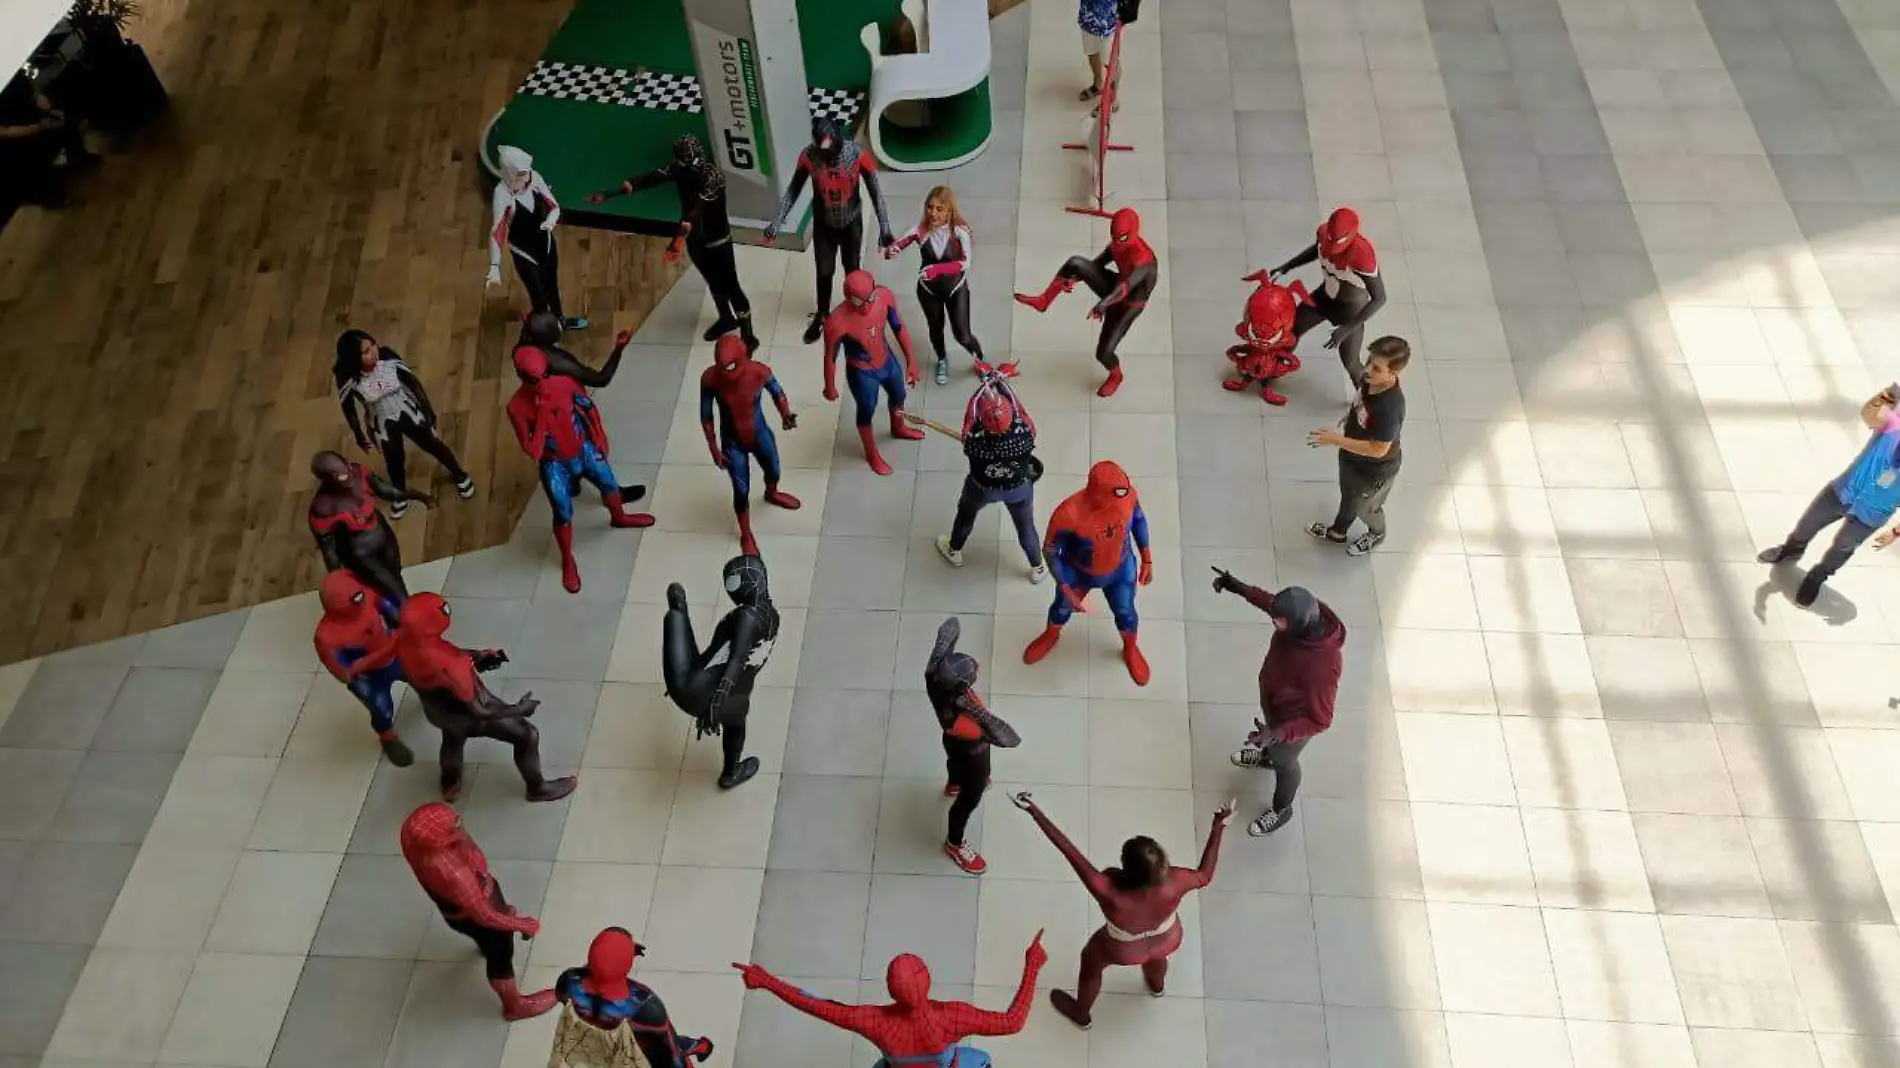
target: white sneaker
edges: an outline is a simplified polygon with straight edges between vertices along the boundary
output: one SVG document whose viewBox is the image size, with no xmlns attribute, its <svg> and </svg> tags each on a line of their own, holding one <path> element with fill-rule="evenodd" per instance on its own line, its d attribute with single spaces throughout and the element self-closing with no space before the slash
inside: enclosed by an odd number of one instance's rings
<svg viewBox="0 0 1900 1068">
<path fill-rule="evenodd" d="M 1041 563 L 1032 567 L 1029 572 L 1029 580 L 1031 584 L 1039 584 L 1048 576 L 1048 568 L 1046 563 Z"/>
<path fill-rule="evenodd" d="M 954 567 L 962 567 L 964 562 L 962 550 L 952 548 L 950 538 L 946 535 L 939 535 L 935 542 L 936 547 L 941 556 Z"/>
<path fill-rule="evenodd" d="M 406 500 L 398 500 L 389 504 L 389 510 L 390 518 L 395 519 L 400 519 L 406 514 L 410 502 Z"/>
<path fill-rule="evenodd" d="M 455 488 L 459 496 L 463 499 L 470 499 L 474 496 L 476 489 L 475 483 L 471 477 L 465 476 L 462 480 L 456 484 Z"/>
<path fill-rule="evenodd" d="M 1230 761 L 1235 767 L 1254 769 L 1270 768 L 1271 765 L 1264 750 L 1249 746 L 1235 751 L 1230 754 Z"/>
</svg>

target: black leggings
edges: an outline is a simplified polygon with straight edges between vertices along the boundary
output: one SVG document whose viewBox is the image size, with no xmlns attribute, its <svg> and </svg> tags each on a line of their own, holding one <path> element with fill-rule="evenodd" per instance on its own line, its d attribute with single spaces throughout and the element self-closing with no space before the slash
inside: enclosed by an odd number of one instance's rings
<svg viewBox="0 0 1900 1068">
<path fill-rule="evenodd" d="M 750 317 L 751 305 L 740 283 L 732 241 L 729 237 L 710 247 L 689 237 L 685 245 L 688 257 L 705 280 L 721 320 L 747 321 Z"/>
<path fill-rule="evenodd" d="M 334 535 L 337 557 L 344 567 L 383 598 L 400 603 L 409 597 L 403 575 L 399 543 L 387 521 L 379 514 L 373 527 L 365 532 L 340 531 Z"/>
<path fill-rule="evenodd" d="M 538 729 L 525 718 L 517 717 L 490 719 L 485 717 L 476 720 L 472 729 L 457 730 L 443 729 L 439 759 L 441 784 L 445 793 L 459 789 L 463 776 L 466 743 L 469 738 L 488 738 L 511 746 L 516 767 L 528 789 L 534 792 L 546 782 L 542 769 Z M 458 716 L 467 716 L 466 712 L 456 710 Z"/>
<path fill-rule="evenodd" d="M 514 937 L 512 933 L 479 926 L 462 919 L 449 919 L 445 918 L 445 923 L 452 930 L 472 940 L 476 945 L 484 960 L 487 979 L 491 982 L 514 979 L 515 975 L 513 960 L 514 954 Z"/>
<path fill-rule="evenodd" d="M 558 317 L 565 318 L 558 279 L 558 246 L 550 233 L 546 252 L 535 260 L 531 260 L 517 252 L 511 252 L 515 267 L 530 300 L 532 310 L 551 312 Z"/>
<path fill-rule="evenodd" d="M 946 842 L 955 846 L 963 846 L 968 822 L 978 807 L 989 782 L 991 771 L 990 745 L 982 745 L 972 752 L 966 743 L 945 735 L 943 741 L 946 757 L 947 781 L 958 786 L 958 792 L 949 810 Z"/>
<path fill-rule="evenodd" d="M 1336 350 L 1342 365 L 1353 382 L 1358 383 L 1364 378 L 1365 367 L 1359 356 L 1365 330 L 1364 321 L 1358 321 L 1357 316 L 1366 301 L 1362 300 L 1355 305 L 1319 296 L 1314 304 L 1302 304 L 1297 308 L 1294 326 L 1295 338 L 1302 337 L 1322 321 L 1338 326 L 1350 323 L 1350 327 L 1341 332 Z"/>
<path fill-rule="evenodd" d="M 820 316 L 828 314 L 833 305 L 833 282 L 837 262 L 841 257 L 846 273 L 860 269 L 864 227 L 861 215 L 847 227 L 831 227 L 814 216 L 811 243 L 816 271 L 816 289 L 817 309 Z"/>
<path fill-rule="evenodd" d="M 1278 743 L 1268 746 L 1267 755 L 1276 776 L 1272 806 L 1275 811 L 1283 810 L 1292 805 L 1301 784 L 1302 774 L 1299 758 L 1308 740 Z"/>
<path fill-rule="evenodd" d="M 398 490 L 407 490 L 405 438 L 409 439 L 446 469 L 454 481 L 459 484 L 467 477 L 457 458 L 449 446 L 440 439 L 434 426 L 417 423 L 413 419 L 405 417 L 401 421 L 384 424 L 384 436 L 381 447 L 385 461 L 389 480 Z"/>
<path fill-rule="evenodd" d="M 739 718 L 724 725 L 721 729 L 722 754 L 723 760 L 722 777 L 729 777 L 736 773 L 738 766 L 745 756 L 745 743 L 747 731 L 745 719 Z"/>
<path fill-rule="evenodd" d="M 1126 297 L 1104 311 L 1095 357 L 1104 368 L 1113 371 L 1119 367 L 1117 349 L 1121 340 L 1139 317 L 1156 284 L 1157 274 L 1150 272 L 1147 277 L 1131 285 Z M 1114 292 L 1122 280 L 1119 272 L 1111 267 L 1098 266 L 1094 260 L 1079 256 L 1070 258 L 1058 272 L 1058 277 L 1078 279 L 1100 298 L 1106 298 Z"/>
<path fill-rule="evenodd" d="M 945 325 L 947 316 L 951 332 L 958 344 L 974 358 L 980 360 L 986 359 L 980 344 L 973 334 L 970 324 L 970 295 L 966 277 L 918 282 L 916 295 L 926 317 L 929 339 L 936 357 L 940 361 L 945 360 Z"/>
</svg>

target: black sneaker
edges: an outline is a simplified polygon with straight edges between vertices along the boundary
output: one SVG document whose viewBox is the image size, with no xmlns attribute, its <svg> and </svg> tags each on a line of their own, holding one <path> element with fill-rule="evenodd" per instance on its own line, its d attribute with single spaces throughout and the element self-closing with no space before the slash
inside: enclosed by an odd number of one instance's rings
<svg viewBox="0 0 1900 1068">
<path fill-rule="evenodd" d="M 1773 565 L 1785 562 L 1792 562 L 1799 559 L 1801 553 L 1797 551 L 1791 551 L 1784 545 L 1779 544 L 1763 550 L 1757 555 L 1757 561 L 1764 564 Z"/>
<path fill-rule="evenodd" d="M 748 757 L 740 761 L 730 774 L 722 774 L 719 778 L 717 783 L 720 788 L 729 790 L 741 785 L 753 778 L 760 769 L 760 760 L 755 757 Z"/>
<path fill-rule="evenodd" d="M 821 313 L 813 313 L 810 317 L 806 328 L 803 334 L 803 343 L 808 344 L 815 344 L 823 334 L 826 317 Z"/>
<path fill-rule="evenodd" d="M 1796 606 L 1805 609 L 1811 607 L 1817 599 L 1825 583 L 1825 579 L 1819 578 L 1811 573 L 1802 581 L 1795 594 L 1794 599 Z"/>
<path fill-rule="evenodd" d="M 740 323 L 735 319 L 719 318 L 702 335 L 703 340 L 707 342 L 713 342 L 723 335 L 737 328 Z"/>
<path fill-rule="evenodd" d="M 1261 837 L 1268 835 L 1289 823 L 1293 817 L 1293 809 L 1290 805 L 1283 809 L 1271 809 L 1259 816 L 1248 825 L 1247 831 L 1250 836 Z"/>
<path fill-rule="evenodd" d="M 474 496 L 476 489 L 475 483 L 471 477 L 465 475 L 462 479 L 455 484 L 456 493 L 463 499 L 469 499 Z"/>
</svg>

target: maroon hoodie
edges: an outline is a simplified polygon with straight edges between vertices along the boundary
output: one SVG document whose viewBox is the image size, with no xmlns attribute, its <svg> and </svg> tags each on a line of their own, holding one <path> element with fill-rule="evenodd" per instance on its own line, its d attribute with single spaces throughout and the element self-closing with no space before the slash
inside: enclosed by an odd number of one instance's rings
<svg viewBox="0 0 1900 1068">
<path fill-rule="evenodd" d="M 1261 709 L 1268 727 L 1276 732 L 1280 742 L 1301 742 L 1330 728 L 1342 671 L 1346 627 L 1326 604 L 1314 599 L 1323 628 L 1317 637 L 1302 638 L 1290 630 L 1275 630 L 1258 676 Z M 1274 594 L 1244 585 L 1235 590 L 1256 607 L 1274 615 Z"/>
</svg>

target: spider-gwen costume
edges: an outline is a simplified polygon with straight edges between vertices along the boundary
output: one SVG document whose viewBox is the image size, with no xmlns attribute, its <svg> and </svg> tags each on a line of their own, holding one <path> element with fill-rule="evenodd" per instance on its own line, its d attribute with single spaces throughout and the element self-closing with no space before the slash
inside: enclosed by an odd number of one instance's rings
<svg viewBox="0 0 1900 1068">
<path fill-rule="evenodd" d="M 586 388 L 573 378 L 550 374 L 548 356 L 536 347 L 519 347 L 513 357 L 521 384 L 507 404 L 507 413 L 522 450 L 539 465 L 541 483 L 552 511 L 554 536 L 562 557 L 563 587 L 572 594 L 581 590 L 581 580 L 572 546 L 573 496 L 583 479 L 598 488 L 614 528 L 650 527 L 655 522 L 651 514 L 629 512 L 613 470 L 608 461 L 608 443 L 598 410 Z"/>
<path fill-rule="evenodd" d="M 1111 460 L 1093 464 L 1085 487 L 1062 502 L 1051 516 L 1045 537 L 1044 554 L 1058 585 L 1044 631 L 1024 650 L 1023 661 L 1031 665 L 1043 659 L 1060 641 L 1061 630 L 1075 610 L 1085 610 L 1083 601 L 1090 590 L 1103 590 L 1121 636 L 1123 660 L 1134 683 L 1145 686 L 1150 681 L 1150 668 L 1137 644 L 1138 618 L 1135 606 L 1136 587 L 1153 581 L 1147 520 L 1126 472 Z"/>
<path fill-rule="evenodd" d="M 945 319 L 956 341 L 978 364 L 986 361 L 985 355 L 971 328 L 969 273 L 972 262 L 973 235 L 969 225 L 958 221 L 925 230 L 920 226 L 907 232 L 885 251 L 886 258 L 893 257 L 915 243 L 919 247 L 921 263 L 915 293 L 926 317 L 927 334 L 936 358 L 935 379 L 940 386 L 948 381 L 948 364 L 945 346 Z"/>
<path fill-rule="evenodd" d="M 949 812 L 944 852 L 966 873 L 981 874 L 988 869 L 983 857 L 965 844 L 965 831 L 986 790 L 991 776 L 990 747 L 1012 748 L 1020 744 L 1020 735 L 1007 723 L 990 711 L 973 689 L 981 667 L 975 658 L 955 650 L 960 634 L 960 619 L 952 616 L 941 625 L 924 673 L 925 690 L 941 729 L 947 772 L 945 794 L 955 798 Z"/>
<path fill-rule="evenodd" d="M 590 946 L 586 966 L 567 969 L 556 981 L 555 996 L 565 1007 L 557 1027 L 549 1062 L 550 1068 L 687 1068 L 714 1052 L 710 1039 L 680 1037 L 675 1031 L 666 1006 L 651 988 L 628 977 L 636 961 L 646 951 L 624 928 L 612 927 L 599 932 Z"/>
<path fill-rule="evenodd" d="M 993 1063 L 986 1052 L 960 1043 L 970 1036 L 1001 1036 L 1015 1034 L 1023 1029 L 1032 1006 L 1036 979 L 1047 958 L 1040 931 L 1025 952 L 1025 970 L 1009 1009 L 1002 1013 L 987 1011 L 961 1001 L 936 1001 L 929 997 L 931 977 L 924 960 L 908 952 L 892 958 L 887 968 L 886 983 L 893 1000 L 892 1004 L 851 1006 L 810 994 L 775 976 L 755 964 L 737 964 L 747 989 L 763 989 L 800 1011 L 865 1038 L 882 1054 L 874 1068 L 988 1068 Z"/>
<path fill-rule="evenodd" d="M 407 767 L 415 759 L 394 728 L 396 705 L 392 687 L 402 679 L 400 667 L 394 663 L 351 677 L 349 666 L 389 644 L 393 637 L 384 613 L 394 614 L 395 606 L 377 599 L 373 591 L 345 569 L 327 574 L 320 585 L 319 597 L 324 612 L 314 632 L 313 644 L 321 662 L 370 713 L 371 724 L 386 754 L 394 766 Z"/>
<path fill-rule="evenodd" d="M 1102 321 L 1095 358 L 1110 372 L 1096 394 L 1105 398 L 1115 395 L 1124 378 L 1116 348 L 1143 311 L 1158 282 L 1158 260 L 1152 248 L 1140 235 L 1140 216 L 1131 208 L 1116 210 L 1111 219 L 1109 245 L 1092 260 L 1078 256 L 1068 260 L 1041 294 L 1015 293 L 1016 301 L 1044 313 L 1058 294 L 1071 292 L 1079 280 L 1100 298 L 1088 314 Z"/>
<path fill-rule="evenodd" d="M 861 184 L 869 192 L 878 225 L 880 248 L 894 243 L 873 159 L 846 135 L 844 124 L 836 118 L 814 118 L 811 144 L 800 153 L 793 176 L 772 223 L 763 231 L 767 243 L 773 242 L 808 180 L 814 189 L 811 244 L 816 268 L 816 306 L 802 339 L 807 345 L 819 340 L 832 307 L 833 278 L 840 257 L 847 273 L 861 269 L 863 230 Z"/>
<path fill-rule="evenodd" d="M 1346 372 L 1355 384 L 1364 376 L 1365 367 L 1360 354 L 1366 322 L 1386 303 L 1386 291 L 1379 272 L 1376 253 L 1370 241 L 1360 232 L 1360 218 L 1355 210 L 1342 206 L 1317 227 L 1315 244 L 1269 272 L 1272 281 L 1317 259 L 1325 276 L 1319 293 L 1310 304 L 1299 306 L 1293 330 L 1297 339 L 1324 321 L 1335 326 L 1325 345 L 1337 350 Z"/>
<path fill-rule="evenodd" d="M 668 607 L 663 624 L 662 667 L 667 696 L 696 722 L 697 735 L 722 734 L 723 767 L 717 784 L 723 789 L 736 788 L 757 774 L 761 761 L 743 755 L 750 698 L 757 677 L 766 667 L 780 628 L 780 616 L 770 598 L 767 572 L 762 558 L 747 554 L 728 561 L 723 570 L 723 587 L 736 605 L 717 625 L 707 648 L 701 652 L 694 635 L 684 586 L 674 582 L 667 589 Z"/>
<path fill-rule="evenodd" d="M 1294 351 L 1298 338 L 1294 328 L 1299 309 L 1311 299 L 1303 284 L 1297 281 L 1288 286 L 1281 286 L 1270 280 L 1265 272 L 1254 272 L 1242 280 L 1258 282 L 1258 289 L 1248 298 L 1243 319 L 1234 329 L 1243 342 L 1229 348 L 1225 355 L 1236 365 L 1236 376 L 1222 382 L 1225 389 L 1238 392 L 1257 384 L 1266 403 L 1277 406 L 1286 404 L 1287 398 L 1273 388 L 1272 381 L 1299 370 L 1301 363 Z"/>
<path fill-rule="evenodd" d="M 449 928 L 473 941 L 483 956 L 490 986 L 501 1000 L 503 1018 L 514 1022 L 547 1013 L 557 1003 L 553 989 L 523 996 L 517 985 L 513 963 L 515 934 L 531 939 L 541 929 L 537 919 L 522 915 L 506 901 L 481 849 L 471 840 L 454 809 L 445 803 L 433 802 L 420 806 L 405 819 L 400 831 L 400 849 L 420 885 L 437 907 Z"/>
<path fill-rule="evenodd" d="M 527 800 L 536 802 L 556 800 L 574 791 L 575 777 L 547 780 L 542 773 L 538 730 L 528 721 L 540 704 L 529 694 L 511 705 L 500 700 L 480 681 L 479 672 L 497 669 L 508 659 L 501 650 L 467 651 L 444 639 L 450 620 L 448 604 L 438 594 L 418 594 L 403 605 L 395 638 L 356 661 L 349 669 L 351 679 L 394 663 L 420 699 L 426 719 L 441 731 L 440 778 L 444 799 L 453 800 L 461 788 L 467 740 L 486 737 L 511 746 L 516 767 L 527 787 Z"/>
<path fill-rule="evenodd" d="M 749 520 L 750 459 L 757 457 L 765 483 L 764 500 L 778 507 L 794 511 L 802 505 L 797 498 L 779 490 L 781 465 L 774 435 L 764 416 L 764 396 L 771 395 L 784 430 L 794 429 L 798 423 L 787 396 L 769 365 L 752 359 L 749 347 L 739 338 L 727 335 L 716 342 L 712 366 L 701 373 L 699 417 L 714 464 L 728 473 L 733 488 L 733 507 L 741 534 L 742 553 L 749 556 L 760 555 Z"/>
<path fill-rule="evenodd" d="M 888 288 L 876 284 L 870 273 L 855 269 L 845 277 L 845 299 L 824 322 L 824 396 L 827 401 L 838 400 L 835 359 L 840 349 L 845 350 L 847 381 L 856 405 L 856 424 L 869 466 L 879 475 L 891 475 L 891 469 L 876 447 L 872 425 L 880 390 L 888 395 L 891 435 L 900 440 L 919 440 L 924 432 L 908 425 L 903 417 L 908 385 L 916 385 L 918 374 L 911 338 L 898 312 L 894 296 Z M 893 335 L 904 358 L 901 368 L 890 348 Z"/>
</svg>

